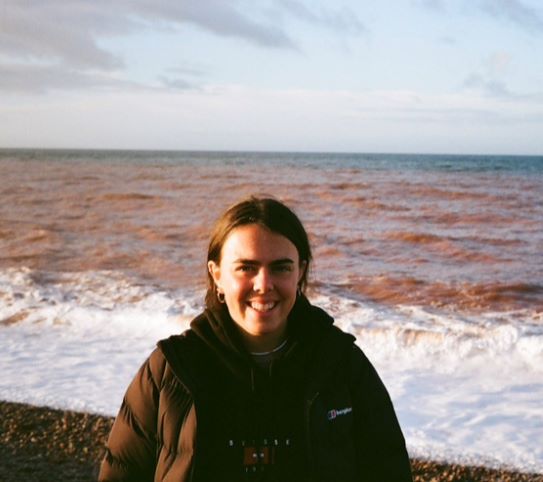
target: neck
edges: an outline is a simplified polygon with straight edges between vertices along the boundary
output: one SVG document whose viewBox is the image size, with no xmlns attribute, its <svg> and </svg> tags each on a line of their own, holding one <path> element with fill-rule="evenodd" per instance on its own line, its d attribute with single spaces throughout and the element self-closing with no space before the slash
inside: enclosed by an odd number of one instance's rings
<svg viewBox="0 0 543 482">
<path fill-rule="evenodd" d="M 263 335 L 252 335 L 246 332 L 241 331 L 242 338 L 246 349 L 251 353 L 258 353 L 271 352 L 286 341 L 286 330 L 282 330 L 281 333 L 271 333 Z"/>
<path fill-rule="evenodd" d="M 267 356 L 272 355 L 280 350 L 285 347 L 288 340 L 286 338 L 285 340 L 278 345 L 278 346 L 271 350 L 262 352 L 249 352 L 254 356 Z"/>
</svg>

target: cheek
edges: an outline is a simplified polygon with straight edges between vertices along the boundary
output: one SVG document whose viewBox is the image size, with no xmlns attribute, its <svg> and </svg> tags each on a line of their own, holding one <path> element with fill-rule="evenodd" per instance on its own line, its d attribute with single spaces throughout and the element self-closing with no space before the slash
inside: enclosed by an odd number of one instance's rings
<svg viewBox="0 0 543 482">
<path fill-rule="evenodd" d="M 249 288 L 247 288 L 247 283 L 240 279 L 234 276 L 230 276 L 225 277 L 223 287 L 226 296 L 232 299 L 235 299 L 243 295 Z"/>
<path fill-rule="evenodd" d="M 284 282 L 276 284 L 276 289 L 281 292 L 282 295 L 286 297 L 291 297 L 296 295 L 297 287 L 297 281 L 294 279 L 288 279 L 290 280 L 285 280 Z"/>
<path fill-rule="evenodd" d="M 245 300 L 248 295 L 248 290 L 243 282 L 231 279 L 225 288 L 225 301 L 231 316 L 238 322 L 243 319 L 244 319 L 246 310 Z"/>
</svg>

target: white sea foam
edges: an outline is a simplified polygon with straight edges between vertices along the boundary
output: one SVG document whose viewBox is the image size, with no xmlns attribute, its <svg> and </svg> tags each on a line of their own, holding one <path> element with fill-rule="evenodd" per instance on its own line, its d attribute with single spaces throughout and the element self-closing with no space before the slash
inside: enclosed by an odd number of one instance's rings
<svg viewBox="0 0 543 482">
<path fill-rule="evenodd" d="M 465 463 L 476 463 L 494 466 L 511 466 L 527 471 L 543 472 L 543 411 L 541 403 L 543 396 L 543 328 L 540 314 L 531 312 L 495 313 L 468 316 L 432 312 L 416 307 L 385 308 L 381 305 L 362 304 L 334 296 L 319 296 L 313 300 L 333 313 L 341 327 L 357 336 L 357 342 L 373 362 L 388 388 L 394 403 L 412 455 Z"/>
<path fill-rule="evenodd" d="M 29 270 L 10 270 L 0 275 L 0 319 L 8 320 L 15 316 L 23 317 L 20 321 L 0 328 L 0 362 L 3 368 L 3 376 L 0 381 L 0 399 L 48 405 L 60 408 L 69 408 L 107 414 L 115 414 L 127 385 L 139 366 L 152 350 L 157 340 L 182 331 L 188 327 L 188 321 L 199 311 L 197 303 L 187 294 L 179 296 L 132 284 L 125 278 L 113 272 L 106 272 L 64 275 L 49 284 L 37 283 Z"/>
<path fill-rule="evenodd" d="M 527 312 L 491 313 L 470 316 L 426 310 L 418 307 L 387 307 L 359 302 L 344 295 L 320 291 L 311 300 L 330 312 L 342 328 L 356 335 L 358 343 L 375 365 L 391 394 L 412 455 L 462 462 L 508 465 L 527 471 L 543 472 L 543 412 L 540 402 L 543 398 L 543 323 L 540 314 Z M 28 269 L 12 269 L 0 272 L 0 360 L 3 375 L 0 379 L 0 399 L 115 415 L 128 383 L 157 340 L 185 330 L 190 319 L 201 310 L 202 292 L 171 292 L 140 284 L 116 272 L 92 272 L 41 277 Z"/>
</svg>

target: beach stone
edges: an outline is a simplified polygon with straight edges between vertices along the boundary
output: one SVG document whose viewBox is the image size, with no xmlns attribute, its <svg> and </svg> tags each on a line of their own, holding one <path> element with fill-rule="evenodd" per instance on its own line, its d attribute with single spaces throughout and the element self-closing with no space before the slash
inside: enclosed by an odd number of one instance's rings
<svg viewBox="0 0 543 482">
<path fill-rule="evenodd" d="M 15 403 L 0 401 L 0 482 L 69 480 L 79 482 L 96 480 L 100 463 L 105 451 L 105 444 L 114 419 L 98 415 L 58 410 Z M 499 470 L 482 467 L 472 467 L 414 459 L 412 460 L 413 476 L 415 482 L 470 482 L 489 481 L 512 482 L 543 482 L 543 474 L 525 474 L 507 470 Z"/>
</svg>

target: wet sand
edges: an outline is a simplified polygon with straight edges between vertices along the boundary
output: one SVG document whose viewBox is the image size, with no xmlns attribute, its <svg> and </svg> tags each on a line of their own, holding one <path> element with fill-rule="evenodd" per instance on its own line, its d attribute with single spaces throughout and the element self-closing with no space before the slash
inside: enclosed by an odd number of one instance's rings
<svg viewBox="0 0 543 482">
<path fill-rule="evenodd" d="M 113 422 L 112 418 L 98 415 L 31 406 L 23 404 L 0 401 L 0 480 L 5 482 L 20 481 L 91 481 L 96 480 L 99 464 L 104 452 L 104 445 Z M 499 470 L 482 467 L 471 467 L 417 460 L 412 460 L 414 480 L 418 482 L 425 481 L 439 482 L 450 481 L 466 482 L 470 481 L 543 482 L 543 474 L 527 474 L 504 470 Z"/>
</svg>

